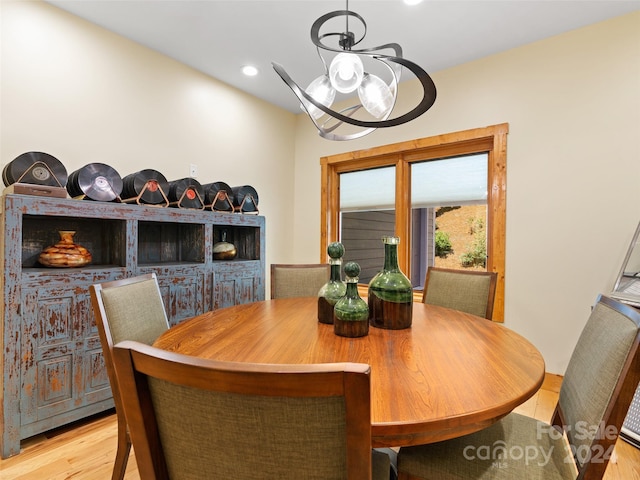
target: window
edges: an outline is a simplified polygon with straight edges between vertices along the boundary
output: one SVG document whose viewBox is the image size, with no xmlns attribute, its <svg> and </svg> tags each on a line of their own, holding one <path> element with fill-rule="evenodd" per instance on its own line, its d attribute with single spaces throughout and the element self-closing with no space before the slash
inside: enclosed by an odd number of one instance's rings
<svg viewBox="0 0 640 480">
<path fill-rule="evenodd" d="M 338 237 L 345 247 L 345 253 L 344 262 L 357 261 L 361 268 L 359 279 L 360 283 L 368 283 L 380 269 L 384 258 L 384 252 L 381 241 L 382 236 L 394 235 L 395 229 L 395 166 L 344 173 L 340 174 L 339 223 L 339 229 Z"/>
<path fill-rule="evenodd" d="M 457 255 L 476 268 L 498 272 L 499 277 L 493 320 L 503 321 L 504 294 L 506 195 L 506 139 L 508 124 L 489 127 L 448 134 L 322 158 L 321 259 L 326 261 L 326 246 L 332 241 L 343 241 L 346 251 L 345 260 L 354 260 L 361 264 L 361 282 L 366 283 L 382 266 L 383 251 L 380 239 L 382 235 L 395 234 L 401 238 L 398 252 L 400 268 L 411 278 L 415 288 L 421 289 L 427 265 L 437 264 L 435 240 L 439 214 L 460 208 L 474 211 L 465 213 L 475 242 L 458 249 Z M 349 243 L 358 246 L 358 250 L 349 249 Z"/>
<path fill-rule="evenodd" d="M 411 230 L 412 234 L 411 261 L 412 282 L 415 288 L 422 290 L 428 266 L 458 269 L 486 270 L 487 173 L 488 159 L 487 152 L 482 153 L 411 163 Z"/>
</svg>

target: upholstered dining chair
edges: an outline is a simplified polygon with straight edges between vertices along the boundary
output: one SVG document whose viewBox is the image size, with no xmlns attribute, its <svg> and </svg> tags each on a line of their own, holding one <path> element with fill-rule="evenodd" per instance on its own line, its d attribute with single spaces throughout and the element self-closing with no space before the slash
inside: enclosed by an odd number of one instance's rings
<svg viewBox="0 0 640 480">
<path fill-rule="evenodd" d="M 98 284 L 90 285 L 90 293 L 97 326 L 103 350 L 104 359 L 113 395 L 116 412 L 118 431 L 118 443 L 112 476 L 112 480 L 124 478 L 131 447 L 131 443 L 113 363 L 112 353 L 114 344 L 124 340 L 134 340 L 148 344 L 152 344 L 158 336 L 169 328 L 164 305 L 158 285 L 156 275 L 152 273 L 135 277 Z"/>
<path fill-rule="evenodd" d="M 428 445 L 401 448 L 398 455 L 399 478 L 404 480 L 427 479 L 535 479 L 544 480 L 567 479 L 593 480 L 602 478 L 640 378 L 640 311 L 606 297 L 600 295 L 577 342 L 564 377 L 555 411 L 550 425 L 519 414 L 511 413 L 488 428 L 467 436 Z"/>
<path fill-rule="evenodd" d="M 497 273 L 493 272 L 449 269 L 432 267 L 428 266 L 423 293 L 423 303 L 433 304 L 473 314 L 488 319 L 492 318 L 497 279 Z"/>
<path fill-rule="evenodd" d="M 193 480 L 231 479 L 244 480 L 259 478 L 271 479 L 368 480 L 372 478 L 372 463 L 370 405 L 370 366 L 365 364 L 348 363 L 293 365 L 271 365 L 215 361 L 162 350 L 138 342 L 127 341 L 116 344 L 112 353 L 141 478 L 147 480 L 187 478 Z M 377 479 L 389 480 L 389 457 L 376 454 Z"/>
<path fill-rule="evenodd" d="M 271 299 L 308 296 L 317 296 L 320 289 L 329 279 L 330 275 L 330 264 L 271 264 Z"/>
</svg>

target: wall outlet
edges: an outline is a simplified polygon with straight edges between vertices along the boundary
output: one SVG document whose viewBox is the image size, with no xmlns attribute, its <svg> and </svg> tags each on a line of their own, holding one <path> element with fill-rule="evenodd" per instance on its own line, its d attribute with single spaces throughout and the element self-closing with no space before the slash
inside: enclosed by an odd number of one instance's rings
<svg viewBox="0 0 640 480">
<path fill-rule="evenodd" d="M 197 177 L 197 165 L 193 164 L 190 164 L 189 169 L 189 176 L 193 178 Z"/>
</svg>

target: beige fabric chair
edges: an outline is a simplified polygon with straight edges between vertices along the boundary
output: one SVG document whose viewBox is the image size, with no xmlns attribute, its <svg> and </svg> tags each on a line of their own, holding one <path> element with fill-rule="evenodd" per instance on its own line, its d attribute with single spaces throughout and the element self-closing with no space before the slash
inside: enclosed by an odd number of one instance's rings
<svg viewBox="0 0 640 480">
<path fill-rule="evenodd" d="M 311 296 L 317 296 L 320 289 L 330 278 L 330 264 L 271 264 L 271 299 L 281 298 Z"/>
<path fill-rule="evenodd" d="M 602 478 L 633 396 L 640 380 L 640 313 L 628 306 L 602 296 L 598 300 L 573 352 L 562 384 L 558 402 L 550 425 L 522 415 L 512 413 L 488 428 L 476 433 L 451 440 L 423 446 L 401 448 L 398 457 L 399 478 L 404 480 L 427 479 L 439 480 L 454 479 L 483 479 L 503 480 L 524 479 L 539 480 L 574 479 L 590 480 Z M 564 429 L 567 439 L 561 435 Z"/>
<path fill-rule="evenodd" d="M 363 364 L 348 363 L 303 365 L 271 365 L 213 361 L 162 350 L 136 342 L 127 341 L 116 345 L 113 352 L 115 366 L 141 478 L 146 480 L 167 479 L 213 480 L 217 478 L 239 480 L 257 479 L 367 480 L 372 478 L 372 462 L 370 408 L 370 366 Z M 382 470 L 376 479 L 389 480 L 389 456 L 376 455 L 376 465 Z"/>
<path fill-rule="evenodd" d="M 423 303 L 437 305 L 473 314 L 488 319 L 492 318 L 497 279 L 497 274 L 493 272 L 458 270 L 429 267 L 426 276 L 423 294 Z"/>
<path fill-rule="evenodd" d="M 169 328 L 163 301 L 160 293 L 155 274 L 149 274 L 90 286 L 91 299 L 104 355 L 104 359 L 110 382 L 116 410 L 118 429 L 118 443 L 112 476 L 113 480 L 124 478 L 131 447 L 131 442 L 128 431 L 112 359 L 113 344 L 126 340 L 134 340 L 148 344 L 153 343 L 157 337 Z"/>
</svg>

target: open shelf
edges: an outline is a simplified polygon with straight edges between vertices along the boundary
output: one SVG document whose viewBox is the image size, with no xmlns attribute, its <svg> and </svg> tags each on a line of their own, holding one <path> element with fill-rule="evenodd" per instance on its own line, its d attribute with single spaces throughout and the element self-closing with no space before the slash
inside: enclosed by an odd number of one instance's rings
<svg viewBox="0 0 640 480">
<path fill-rule="evenodd" d="M 68 217 L 60 216 L 24 215 L 22 233 L 22 268 L 46 268 L 38 262 L 38 257 L 42 250 L 57 243 L 60 239 L 59 231 L 68 230 L 75 231 L 74 242 L 86 248 L 92 255 L 91 266 L 125 266 L 125 238 L 126 222 L 122 220 Z"/>
<path fill-rule="evenodd" d="M 246 260 L 259 260 L 261 250 L 260 239 L 261 229 L 258 227 L 240 226 L 218 225 L 214 224 L 213 231 L 214 244 L 223 241 L 223 238 L 226 238 L 226 242 L 232 243 L 236 247 L 237 255 L 233 261 Z M 226 261 L 224 260 L 215 260 L 218 261 Z"/>
<path fill-rule="evenodd" d="M 204 263 L 204 251 L 205 225 L 199 224 L 163 222 L 154 222 L 140 221 L 138 239 L 138 264 L 143 265 L 173 263 L 179 262 Z"/>
</svg>

